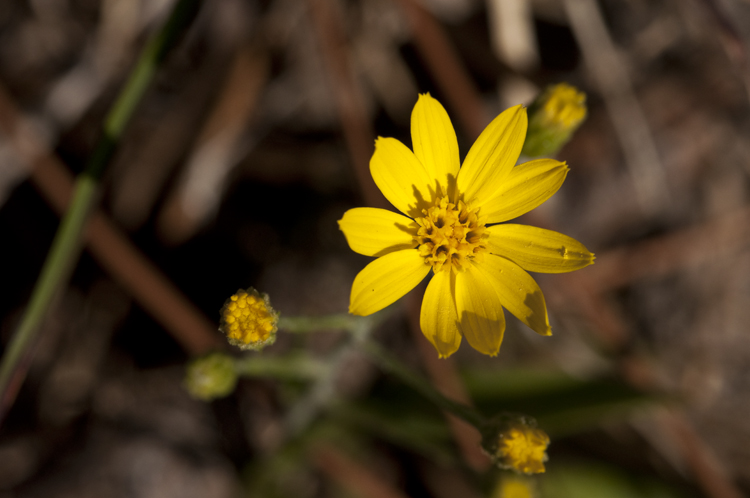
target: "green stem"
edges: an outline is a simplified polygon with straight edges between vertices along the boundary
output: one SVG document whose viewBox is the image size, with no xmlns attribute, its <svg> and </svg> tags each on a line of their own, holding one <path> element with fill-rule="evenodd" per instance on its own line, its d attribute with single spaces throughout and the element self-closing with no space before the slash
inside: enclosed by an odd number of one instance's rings
<svg viewBox="0 0 750 498">
<path fill-rule="evenodd" d="M 280 329 L 285 326 L 298 327 L 293 331 L 304 332 L 326 328 L 337 328 L 346 330 L 351 333 L 347 343 L 342 346 L 330 357 L 326 359 L 327 371 L 315 381 L 308 394 L 295 404 L 286 416 L 284 424 L 287 429 L 287 433 L 294 437 L 299 435 L 314 420 L 315 416 L 337 396 L 337 391 L 335 385 L 341 369 L 357 352 L 361 345 L 369 339 L 371 332 L 390 314 L 387 309 L 366 317 L 347 315 L 333 315 L 313 317 L 287 318 L 285 323 L 280 320 Z"/>
<path fill-rule="evenodd" d="M 300 316 L 290 317 L 280 316 L 278 324 L 279 328 L 288 332 L 297 333 L 305 333 L 312 332 L 324 329 L 331 329 L 351 331 L 356 329 L 358 322 L 363 318 L 347 314 L 337 314 L 333 315 L 313 316 Z"/>
<path fill-rule="evenodd" d="M 421 394 L 440 408 L 464 420 L 481 431 L 486 419 L 476 409 L 449 399 L 440 393 L 425 379 L 408 368 L 394 356 L 389 353 L 380 345 L 372 341 L 365 341 L 362 346 L 365 352 L 385 371 L 397 377 L 404 383 Z"/>
<path fill-rule="evenodd" d="M 235 367 L 238 375 L 248 377 L 270 377 L 286 379 L 316 379 L 320 378 L 328 373 L 330 368 L 327 363 L 302 355 L 296 355 L 284 357 L 270 357 L 258 355 L 240 357 L 235 360 Z"/>
<path fill-rule="evenodd" d="M 63 217 L 19 326 L 7 347 L 0 362 L 0 421 L 12 404 L 25 375 L 26 365 L 22 360 L 30 360 L 32 347 L 38 332 L 56 294 L 69 278 L 80 251 L 80 244 L 88 216 L 96 200 L 98 183 L 110 161 L 119 140 L 137 105 L 154 75 L 158 65 L 190 24 L 200 5 L 200 0 L 180 0 L 175 6 L 168 20 L 158 32 L 152 37 L 144 48 L 135 67 L 104 121 L 102 135 L 88 161 L 85 170 L 77 178 L 70 207 Z"/>
</svg>

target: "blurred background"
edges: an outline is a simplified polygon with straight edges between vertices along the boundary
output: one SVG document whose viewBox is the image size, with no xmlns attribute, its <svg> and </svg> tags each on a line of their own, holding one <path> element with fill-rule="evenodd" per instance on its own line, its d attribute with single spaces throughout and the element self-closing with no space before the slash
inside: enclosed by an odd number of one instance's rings
<svg viewBox="0 0 750 498">
<path fill-rule="evenodd" d="M 379 201 L 367 168 L 376 135 L 395 137 L 409 145 L 409 115 L 419 93 L 429 92 L 444 104 L 456 128 L 462 158 L 485 125 L 507 106 L 530 102 L 546 85 L 566 81 L 588 94 L 589 118 L 557 156 L 572 168 L 563 187 L 552 199 L 520 221 L 571 235 L 597 254 L 596 264 L 571 275 L 535 275 L 546 296 L 555 336 L 541 338 L 511 318 L 499 356 L 488 359 L 465 345 L 449 360 L 439 360 L 413 324 L 424 287 L 413 291 L 376 333 L 379 341 L 450 396 L 472 402 L 487 414 L 510 409 L 536 417 L 552 439 L 546 473 L 526 483 L 540 497 L 739 497 L 750 490 L 750 205 L 750 63 L 750 1 L 730 0 L 218 0 L 203 3 L 189 30 L 169 54 L 134 115 L 103 182 L 100 204 L 72 277 L 43 328 L 27 378 L 0 429 L 0 497 L 74 496 L 213 497 L 254 496 L 333 497 L 511 497 L 501 484 L 509 480 L 476 450 L 477 434 L 449 418 L 355 352 L 347 355 L 330 387 L 293 435 L 288 420 L 316 387 L 315 381 L 244 378 L 231 396 L 208 403 L 190 398 L 182 385 L 187 360 L 225 344 L 217 328 L 219 307 L 238 289 L 252 286 L 267 294 L 282 315 L 345 313 L 353 277 L 369 260 L 350 251 L 336 223 L 347 209 Z M 27 303 L 71 191 L 71 176 L 81 171 L 101 133 L 102 121 L 149 36 L 165 21 L 174 0 L 4 0 L 0 7 L 0 337 L 7 344 Z M 263 356 L 302 350 L 314 358 L 328 359 L 347 338 L 335 330 L 300 336 L 283 334 Z"/>
</svg>

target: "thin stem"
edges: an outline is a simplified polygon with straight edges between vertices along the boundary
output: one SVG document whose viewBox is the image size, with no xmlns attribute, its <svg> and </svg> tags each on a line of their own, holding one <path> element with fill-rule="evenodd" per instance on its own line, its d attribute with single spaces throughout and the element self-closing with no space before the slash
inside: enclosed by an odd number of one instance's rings
<svg viewBox="0 0 750 498">
<path fill-rule="evenodd" d="M 384 311 L 365 317 L 346 315 L 335 315 L 301 318 L 298 331 L 316 330 L 322 328 L 337 328 L 344 329 L 351 333 L 347 343 L 343 345 L 326 361 L 328 368 L 326 373 L 317 379 L 306 396 L 296 403 L 289 412 L 284 422 L 288 434 L 292 437 L 298 436 L 314 419 L 318 413 L 336 397 L 337 393 L 335 384 L 341 369 L 351 357 L 357 354 L 362 344 L 368 340 L 372 332 L 378 324 L 388 316 L 389 311 Z M 292 321 L 295 319 L 286 319 Z"/>
<path fill-rule="evenodd" d="M 288 317 L 283 316 L 279 318 L 279 328 L 288 332 L 299 333 L 305 333 L 317 331 L 323 329 L 331 329 L 352 331 L 356 328 L 359 321 L 363 320 L 363 318 L 347 314 L 334 314 L 336 315 Z"/>
<path fill-rule="evenodd" d="M 426 380 L 408 368 L 395 357 L 386 351 L 382 346 L 372 341 L 365 341 L 362 346 L 363 350 L 385 371 L 395 376 L 404 383 L 421 394 L 440 408 L 462 419 L 481 431 L 486 419 L 474 408 L 454 401 L 442 395 Z"/>
<path fill-rule="evenodd" d="M 62 219 L 23 317 L 0 362 L 0 421 L 12 404 L 23 380 L 31 355 L 32 346 L 54 298 L 58 291 L 68 280 L 79 254 L 81 241 L 88 216 L 96 200 L 98 182 L 108 165 L 123 131 L 161 61 L 190 24 L 200 5 L 200 0 L 180 0 L 175 6 L 168 20 L 149 41 L 142 51 L 136 66 L 104 121 L 102 134 L 87 163 L 85 170 L 78 177 L 70 207 Z"/>
<path fill-rule="evenodd" d="M 3 356 L 0 365 L 0 390 L 3 394 L 0 406 L 0 417 L 12 403 L 18 388 L 20 388 L 20 380 L 15 383 L 12 390 L 8 389 L 13 374 L 20 361 L 25 357 L 31 345 L 61 282 L 68 280 L 72 269 L 72 260 L 69 255 L 78 253 L 80 239 L 79 235 L 82 231 L 97 188 L 96 182 L 89 177 L 83 177 L 78 180 L 76 194 L 62 222 L 43 267 L 28 306 L 18 327 Z"/>
<path fill-rule="evenodd" d="M 305 355 L 297 355 L 282 357 L 272 357 L 257 355 L 253 355 L 235 359 L 236 372 L 241 376 L 248 377 L 270 377 L 288 379 L 317 379 L 327 374 L 331 366 L 326 362 L 315 359 Z"/>
</svg>

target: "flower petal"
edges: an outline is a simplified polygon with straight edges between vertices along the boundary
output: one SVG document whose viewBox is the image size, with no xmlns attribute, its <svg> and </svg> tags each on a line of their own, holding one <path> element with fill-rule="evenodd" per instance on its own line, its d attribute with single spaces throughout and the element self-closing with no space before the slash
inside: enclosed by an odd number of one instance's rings
<svg viewBox="0 0 750 498">
<path fill-rule="evenodd" d="M 457 137 L 448 115 L 442 105 L 428 94 L 420 95 L 411 115 L 411 131 L 414 153 L 427 170 L 431 177 L 437 179 L 443 189 L 444 194 L 452 193 L 448 189 L 453 190 L 460 165 Z"/>
<path fill-rule="evenodd" d="M 495 118 L 485 129 L 471 148 L 458 174 L 457 183 L 459 193 L 463 195 L 463 201 L 475 208 L 480 207 L 500 187 L 500 183 L 509 173 L 515 164 L 520 154 L 526 133 L 528 121 L 526 109 L 519 105 L 508 109 Z"/>
<path fill-rule="evenodd" d="M 487 223 L 498 223 L 515 218 L 532 210 L 540 205 L 552 196 L 562 185 L 569 169 L 565 163 L 551 159 L 538 159 L 514 167 L 502 183 L 501 188 L 495 192 L 482 206 L 481 214 L 487 217 Z"/>
<path fill-rule="evenodd" d="M 355 208 L 347 211 L 342 219 L 338 221 L 339 227 L 344 234 L 351 249 L 356 252 L 368 256 L 380 256 L 398 250 L 408 249 L 417 247 L 412 235 L 416 233 L 418 226 L 413 220 L 395 212 L 376 208 Z"/>
<path fill-rule="evenodd" d="M 541 290 L 532 277 L 519 266 L 504 257 L 489 254 L 476 264 L 488 277 L 499 297 L 502 306 L 540 335 L 551 335 L 551 330 L 548 319 L 545 301 Z"/>
<path fill-rule="evenodd" d="M 456 309 L 455 296 L 455 279 L 452 271 L 438 271 L 428 285 L 422 303 L 420 319 L 420 326 L 425 337 L 431 342 L 438 352 L 441 358 L 447 358 L 459 348 L 461 341 L 461 336 Z"/>
<path fill-rule="evenodd" d="M 424 262 L 424 258 L 414 249 L 407 249 L 389 253 L 371 262 L 355 277 L 352 287 L 349 312 L 356 315 L 366 316 L 376 312 L 393 303 L 412 289 L 426 276 L 431 267 Z"/>
<path fill-rule="evenodd" d="M 374 181 L 386 198 L 399 210 L 403 213 L 413 217 L 421 215 L 421 210 L 427 207 L 433 200 L 437 181 L 429 175 L 425 168 L 410 149 L 396 139 L 379 137 L 375 144 L 375 151 L 370 162 L 370 170 Z"/>
<path fill-rule="evenodd" d="M 457 272 L 455 289 L 457 310 L 460 318 L 460 327 L 463 334 L 473 348 L 482 353 L 492 356 L 497 355 L 503 338 L 505 327 L 505 321 L 500 299 L 492 282 L 484 274 L 480 268 L 474 265 L 469 265 L 466 270 Z"/>
<path fill-rule="evenodd" d="M 489 234 L 487 246 L 491 253 L 507 258 L 519 265 L 523 270 L 545 273 L 562 273 L 577 270 L 594 263 L 594 255 L 590 252 L 577 240 L 560 233 L 526 225 L 508 224 L 491 226 L 486 229 Z"/>
</svg>

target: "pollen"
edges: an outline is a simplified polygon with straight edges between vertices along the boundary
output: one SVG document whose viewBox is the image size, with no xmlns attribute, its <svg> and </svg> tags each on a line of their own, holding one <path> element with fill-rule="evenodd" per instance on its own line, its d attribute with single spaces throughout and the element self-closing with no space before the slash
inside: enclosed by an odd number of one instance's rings
<svg viewBox="0 0 750 498">
<path fill-rule="evenodd" d="M 468 263 L 486 250 L 485 243 L 487 236 L 484 221 L 478 216 L 478 210 L 471 210 L 467 204 L 460 200 L 456 203 L 451 203 L 448 197 L 443 197 L 438 199 L 432 207 L 422 210 L 424 217 L 419 217 L 415 220 L 419 226 L 415 240 L 418 245 L 417 250 L 424 259 L 425 263 L 432 266 L 434 272 L 448 270 L 463 271 Z"/>
<path fill-rule="evenodd" d="M 220 312 L 221 316 L 220 330 L 226 335 L 230 343 L 243 349 L 249 349 L 258 350 L 273 343 L 276 337 L 278 314 L 274 311 L 266 294 L 261 294 L 253 288 L 245 290 L 239 290 L 227 300 Z"/>
</svg>

